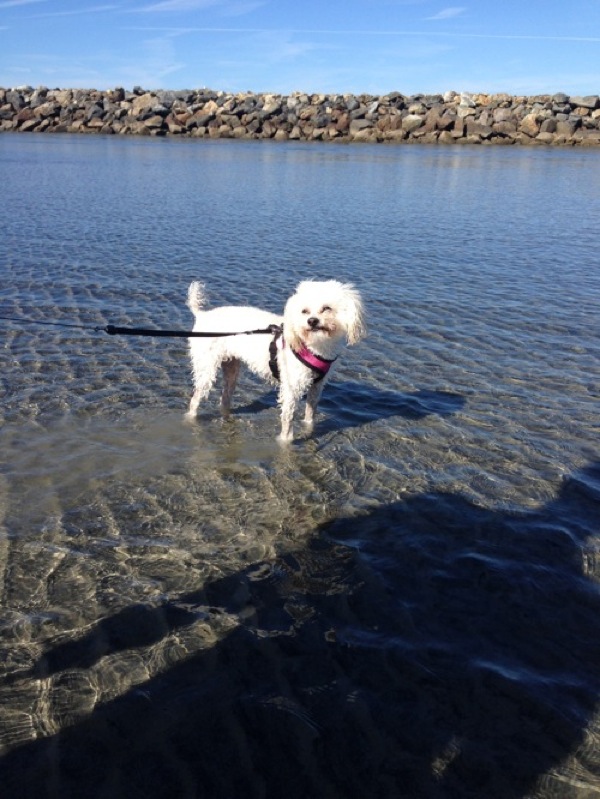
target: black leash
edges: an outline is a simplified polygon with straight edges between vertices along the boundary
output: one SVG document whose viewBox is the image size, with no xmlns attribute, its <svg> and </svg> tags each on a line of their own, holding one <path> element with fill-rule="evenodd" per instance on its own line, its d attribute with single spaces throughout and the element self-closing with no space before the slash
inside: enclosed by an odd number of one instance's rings
<svg viewBox="0 0 600 799">
<path fill-rule="evenodd" d="M 270 325 L 264 329 L 230 332 L 180 331 L 182 330 L 163 330 L 139 328 L 120 327 L 108 325 L 102 328 L 96 328 L 112 335 L 132 335 L 158 337 L 179 337 L 183 338 L 198 337 L 223 337 L 239 335 L 269 334 L 273 335 L 280 329 L 278 325 Z"/>
<path fill-rule="evenodd" d="M 272 324 L 266 328 L 253 330 L 230 332 L 216 332 L 169 330 L 123 327 L 111 325 L 97 326 L 81 325 L 49 321 L 22 319 L 6 316 L 0 316 L 0 319 L 23 324 L 54 326 L 89 330 L 95 332 L 104 332 L 110 335 L 130 335 L 152 337 L 177 337 L 181 338 L 202 337 L 223 337 L 239 335 L 268 334 L 273 336 L 280 331 L 280 325 Z"/>
<path fill-rule="evenodd" d="M 67 323 L 36 320 L 25 319 L 7 316 L 0 316 L 0 319 L 17 323 L 22 324 L 47 325 L 81 329 L 93 330 L 97 332 L 104 329 L 100 327 L 91 327 L 87 325 L 80 325 Z"/>
</svg>

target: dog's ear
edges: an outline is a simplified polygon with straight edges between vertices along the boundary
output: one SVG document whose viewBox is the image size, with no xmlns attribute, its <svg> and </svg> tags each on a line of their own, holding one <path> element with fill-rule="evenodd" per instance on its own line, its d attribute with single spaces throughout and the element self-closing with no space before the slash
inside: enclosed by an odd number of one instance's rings
<svg viewBox="0 0 600 799">
<path fill-rule="evenodd" d="M 359 342 L 366 334 L 366 330 L 365 317 L 363 305 L 359 292 L 350 284 L 344 285 L 344 291 L 343 295 L 344 299 L 343 308 L 344 320 L 346 331 L 347 343 L 351 346 Z"/>
<path fill-rule="evenodd" d="M 284 309 L 283 321 L 284 337 L 287 345 L 294 349 L 299 350 L 302 346 L 302 342 L 297 329 L 296 324 L 298 313 L 298 300 L 295 294 L 288 299 Z"/>
</svg>

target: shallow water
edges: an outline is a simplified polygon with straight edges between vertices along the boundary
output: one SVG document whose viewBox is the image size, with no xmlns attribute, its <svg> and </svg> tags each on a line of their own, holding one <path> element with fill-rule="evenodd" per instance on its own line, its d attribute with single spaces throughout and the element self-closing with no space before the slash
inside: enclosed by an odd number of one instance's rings
<svg viewBox="0 0 600 799">
<path fill-rule="evenodd" d="M 0 577 L 1 595 L 0 771 L 11 796 L 406 797 L 592 797 L 600 794 L 598 691 L 600 686 L 599 429 L 600 360 L 598 237 L 600 154 L 580 151 L 316 145 L 4 135 L 0 140 L 3 197 L 0 232 L 1 315 L 1 361 Z M 185 341 L 113 337 L 93 329 L 107 324 L 187 328 L 192 322 L 184 300 L 190 279 L 206 280 L 213 303 L 250 303 L 278 311 L 298 280 L 311 277 L 351 280 L 361 289 L 368 309 L 369 337 L 346 354 L 324 396 L 315 433 L 283 449 L 275 441 L 278 417 L 274 394 L 248 376 L 241 382 L 233 418 L 221 420 L 215 396 L 192 427 L 181 422 L 191 388 Z M 33 320 L 83 327 L 29 325 Z"/>
</svg>

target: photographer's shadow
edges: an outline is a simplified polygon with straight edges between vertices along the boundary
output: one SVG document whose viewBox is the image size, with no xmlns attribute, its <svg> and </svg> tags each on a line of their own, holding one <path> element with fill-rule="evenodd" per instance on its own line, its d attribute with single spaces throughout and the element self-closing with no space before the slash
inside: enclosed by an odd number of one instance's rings
<svg viewBox="0 0 600 799">
<path fill-rule="evenodd" d="M 301 550 L 261 563 L 144 612 L 129 609 L 103 621 L 77 642 L 52 646 L 28 677 L 46 678 L 93 666 L 106 656 L 150 644 L 195 623 L 225 616 L 237 622 L 218 642 L 100 706 L 80 722 L 10 751 L 0 762 L 0 777 L 7 797 L 65 798 L 72 797 L 187 797 L 269 799 L 350 799 L 367 797 L 425 799 L 520 799 L 529 795 L 556 797 L 567 783 L 555 781 L 551 774 L 575 754 L 594 763 L 599 751 L 583 739 L 596 718 L 600 685 L 600 602 L 595 575 L 584 570 L 584 550 L 588 536 L 596 535 L 600 495 L 600 466 L 568 479 L 555 499 L 537 512 L 505 513 L 481 509 L 458 494 L 422 494 L 357 517 L 338 519 L 321 527 Z M 598 787 L 581 779 L 569 784 L 570 797 L 587 797 Z"/>
</svg>

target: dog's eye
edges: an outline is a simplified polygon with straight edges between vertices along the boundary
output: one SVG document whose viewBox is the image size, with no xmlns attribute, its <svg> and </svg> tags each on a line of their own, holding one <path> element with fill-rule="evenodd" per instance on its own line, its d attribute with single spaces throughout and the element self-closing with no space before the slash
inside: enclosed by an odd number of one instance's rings
<svg viewBox="0 0 600 799">
<path fill-rule="evenodd" d="M 301 313 L 306 315 L 310 313 L 309 309 L 305 308 L 301 311 L 303 312 Z"/>
<path fill-rule="evenodd" d="M 322 313 L 332 311 L 332 309 L 331 307 L 326 305 L 327 306 L 323 306 L 321 310 Z"/>
</svg>

